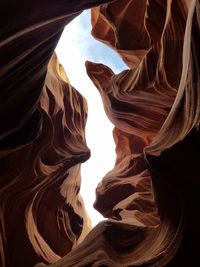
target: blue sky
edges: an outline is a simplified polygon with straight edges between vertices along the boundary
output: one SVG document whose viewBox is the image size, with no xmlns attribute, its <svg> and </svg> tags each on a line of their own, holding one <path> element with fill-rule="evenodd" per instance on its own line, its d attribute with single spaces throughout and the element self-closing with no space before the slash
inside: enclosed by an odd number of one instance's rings
<svg viewBox="0 0 200 267">
<path fill-rule="evenodd" d="M 117 53 L 112 49 L 100 42 L 93 38 L 91 34 L 90 35 L 91 29 L 91 24 L 90 11 L 88 10 L 84 12 L 83 12 L 81 16 L 78 18 L 80 21 L 81 26 L 82 24 L 83 31 L 81 30 L 82 33 L 79 34 L 80 42 L 80 44 L 84 44 L 82 48 L 81 49 L 84 54 L 88 57 L 88 59 L 94 62 L 101 63 L 105 64 L 112 68 L 112 70 L 116 73 L 120 72 L 122 70 L 127 68 L 127 67 L 123 61 Z"/>
<path fill-rule="evenodd" d="M 91 158 L 86 163 L 82 164 L 81 177 L 82 175 L 81 194 L 84 200 L 86 208 L 94 226 L 103 218 L 98 212 L 93 209 L 93 205 L 95 198 L 95 189 L 97 185 L 105 175 L 109 171 L 113 168 L 115 160 L 115 147 L 112 135 L 113 126 L 107 118 L 104 111 L 100 95 L 87 75 L 85 68 L 85 62 L 87 60 L 98 63 L 102 63 L 110 67 L 116 73 L 117 73 L 127 68 L 127 67 L 117 53 L 103 44 L 95 40 L 91 35 L 90 11 L 84 11 L 80 16 L 75 19 L 68 25 L 66 27 L 56 49 L 57 54 L 60 62 L 64 67 L 71 84 L 87 99 L 88 105 L 88 118 L 86 128 L 86 137 L 88 146 L 91 151 Z"/>
</svg>

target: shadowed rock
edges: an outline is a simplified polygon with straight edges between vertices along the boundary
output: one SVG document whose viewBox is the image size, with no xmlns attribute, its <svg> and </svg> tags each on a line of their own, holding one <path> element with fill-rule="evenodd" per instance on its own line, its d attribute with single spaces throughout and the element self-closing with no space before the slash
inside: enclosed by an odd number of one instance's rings
<svg viewBox="0 0 200 267">
<path fill-rule="evenodd" d="M 0 3 L 1 30 L 0 37 L 0 85 L 1 89 L 0 98 L 0 119 L 1 123 L 0 132 L 0 169 L 1 173 L 0 186 L 0 265 L 4 267 L 10 266 L 15 267 L 32 266 L 38 262 L 53 263 L 69 252 L 77 243 L 81 241 L 90 229 L 90 222 L 86 214 L 82 200 L 79 195 L 80 181 L 80 164 L 89 158 L 90 152 L 86 145 L 84 131 L 87 114 L 87 105 L 85 100 L 69 83 L 62 68 L 58 63 L 56 57 L 52 55 L 56 45 L 65 26 L 84 9 L 108 1 L 98 1 L 55 1 L 37 1 L 27 2 L 9 1 Z"/>
<path fill-rule="evenodd" d="M 193 0 L 174 0 L 170 1 L 156 0 L 118 0 L 113 2 L 107 1 L 58 1 L 54 3 L 47 1 L 30 3 L 20 2 L 0 4 L 2 27 L 0 38 L 1 63 L 0 68 L 1 101 L 0 110 L 1 121 L 0 136 L 0 168 L 1 172 L 0 187 L 0 262 L 3 267 L 38 267 L 46 265 L 53 267 L 126 266 L 198 266 L 199 258 L 196 244 L 199 239 L 198 199 L 200 146 L 199 141 L 200 104 L 199 81 L 199 14 L 200 10 L 199 1 Z M 117 51 L 127 65 L 127 70 L 116 75 L 105 65 L 86 62 L 87 73 L 101 94 L 106 114 L 114 125 L 113 135 L 116 145 L 116 160 L 114 168 L 103 177 L 96 190 L 95 208 L 101 212 L 106 219 L 92 229 L 79 193 L 80 183 L 80 164 L 89 158 L 90 152 L 87 147 L 84 132 L 87 114 L 87 105 L 85 100 L 70 84 L 53 51 L 65 25 L 83 10 L 98 4 L 104 4 L 92 9 L 92 33 L 94 37 Z"/>
</svg>

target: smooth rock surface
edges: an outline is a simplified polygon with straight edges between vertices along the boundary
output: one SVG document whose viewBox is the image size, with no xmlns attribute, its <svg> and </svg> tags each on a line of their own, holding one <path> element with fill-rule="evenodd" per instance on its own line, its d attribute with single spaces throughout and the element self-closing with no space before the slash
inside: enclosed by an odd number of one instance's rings
<svg viewBox="0 0 200 267">
<path fill-rule="evenodd" d="M 41 267 L 46 265 L 51 267 L 144 266 L 167 266 L 171 267 L 198 266 L 199 258 L 197 245 L 200 237 L 198 213 L 199 209 L 198 203 L 200 151 L 199 134 L 200 112 L 200 70 L 199 66 L 200 26 L 200 5 L 198 0 L 162 0 L 72 1 L 60 1 L 54 2 L 45 0 L 28 3 L 14 1 L 0 4 L 2 27 L 0 38 L 1 63 L 0 68 L 1 101 L 0 110 L 1 127 L 0 132 L 0 264 L 4 267 Z M 87 104 L 85 99 L 71 86 L 63 69 L 53 52 L 65 25 L 86 8 L 92 7 L 100 4 L 104 4 L 92 9 L 93 36 L 119 53 L 128 69 L 116 75 L 106 65 L 86 62 L 87 73 L 101 94 L 106 114 L 114 125 L 113 135 L 116 145 L 116 162 L 114 168 L 105 175 L 96 190 L 95 208 L 100 211 L 106 219 L 92 229 L 79 192 L 80 184 L 80 164 L 89 158 L 90 152 L 86 144 L 84 131 L 87 115 Z"/>
</svg>

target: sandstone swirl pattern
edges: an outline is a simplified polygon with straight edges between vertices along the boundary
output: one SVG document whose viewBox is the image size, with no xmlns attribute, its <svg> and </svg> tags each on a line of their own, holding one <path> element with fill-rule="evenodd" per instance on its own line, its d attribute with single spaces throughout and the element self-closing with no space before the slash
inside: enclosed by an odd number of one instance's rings
<svg viewBox="0 0 200 267">
<path fill-rule="evenodd" d="M 105 65 L 86 62 L 87 73 L 101 94 L 106 114 L 115 126 L 113 134 L 116 145 L 116 163 L 114 169 L 108 172 L 96 189 L 97 195 L 95 207 L 108 219 L 100 223 L 92 230 L 81 198 L 78 193 L 80 185 L 80 163 L 88 159 L 90 153 L 85 140 L 84 129 L 86 120 L 87 106 L 85 100 L 69 83 L 62 67 L 52 53 L 64 26 L 68 22 L 84 8 L 110 1 L 76 1 L 72 4 L 66 4 L 62 0 L 56 4 L 48 3 L 49 11 L 43 10 L 46 4 L 34 2 L 33 6 L 24 6 L 21 23 L 8 27 L 8 18 L 3 16 L 5 34 L 1 36 L 2 66 L 2 89 L 0 112 L 3 121 L 0 135 L 1 177 L 1 189 L 0 194 L 1 216 L 0 257 L 2 266 L 42 266 L 46 264 L 53 267 L 86 266 L 176 266 L 198 266 L 199 259 L 197 246 L 200 236 L 198 213 L 199 209 L 198 205 L 200 145 L 199 139 L 200 105 L 199 76 L 200 16 L 200 3 L 195 0 L 140 0 L 117 0 L 92 9 L 93 36 L 118 52 L 127 65 L 127 70 L 116 75 Z M 16 20 L 16 13 L 10 12 L 10 19 Z M 33 12 L 31 17 L 27 10 Z"/>
<path fill-rule="evenodd" d="M 82 10 L 107 1 L 101 1 L 93 0 L 68 2 L 70 1 L 39 1 L 1 1 L 0 6 L 1 27 L 0 40 L 0 119 L 1 123 L 0 132 L 0 237 L 0 266 L 23 267 L 32 266 L 39 262 L 53 263 L 69 252 L 84 236 L 90 229 L 90 222 L 86 214 L 82 200 L 79 195 L 80 179 L 80 163 L 88 159 L 90 153 L 85 141 L 84 131 L 87 114 L 87 105 L 85 99 L 74 89 L 70 85 L 66 77 L 53 52 L 65 25 L 78 15 Z"/>
</svg>

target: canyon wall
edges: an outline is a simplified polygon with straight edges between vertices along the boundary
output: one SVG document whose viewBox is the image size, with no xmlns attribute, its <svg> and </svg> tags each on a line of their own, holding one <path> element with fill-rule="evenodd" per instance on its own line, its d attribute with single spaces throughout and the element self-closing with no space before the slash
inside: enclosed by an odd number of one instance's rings
<svg viewBox="0 0 200 267">
<path fill-rule="evenodd" d="M 90 1 L 75 1 L 71 3 L 67 1 L 9 1 L 0 3 L 1 30 L 0 37 L 0 119 L 1 123 L 0 132 L 0 215 L 0 266 L 21 267 L 33 266 L 39 262 L 52 263 L 64 256 L 79 242 L 83 239 L 91 227 L 85 211 L 82 199 L 79 195 L 80 181 L 80 164 L 89 158 L 90 152 L 86 145 L 84 131 L 87 114 L 87 106 L 86 101 L 69 83 L 63 69 L 58 63 L 56 57 L 53 53 L 56 45 L 65 26 L 83 10 L 107 1 Z"/>
<path fill-rule="evenodd" d="M 198 0 L 173 0 L 169 1 L 157 0 L 119 0 L 115 1 L 74 1 L 73 5 L 63 1 L 52 2 L 46 1 L 27 4 L 21 2 L 18 14 L 14 9 L 16 4 L 1 4 L 3 27 L 0 44 L 1 58 L 1 98 L 0 167 L 1 171 L 0 188 L 1 225 L 0 236 L 0 262 L 3 267 L 44 266 L 59 267 L 80 266 L 175 266 L 198 266 L 199 259 L 197 246 L 200 235 L 198 213 L 198 202 L 200 147 L 199 135 L 200 107 L 199 75 L 200 5 Z M 98 4 L 103 5 L 92 8 L 92 34 L 95 38 L 114 49 L 122 58 L 127 65 L 127 70 L 116 75 L 107 65 L 86 62 L 87 73 L 97 88 L 101 96 L 107 116 L 115 126 L 113 134 L 116 145 L 116 162 L 114 168 L 105 175 L 96 190 L 95 208 L 106 218 L 92 229 L 79 192 L 80 186 L 80 164 L 89 158 L 90 152 L 87 146 L 84 132 L 87 115 L 87 104 L 85 99 L 71 86 L 63 69 L 53 52 L 64 26 L 83 10 Z"/>
</svg>

